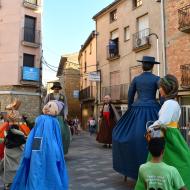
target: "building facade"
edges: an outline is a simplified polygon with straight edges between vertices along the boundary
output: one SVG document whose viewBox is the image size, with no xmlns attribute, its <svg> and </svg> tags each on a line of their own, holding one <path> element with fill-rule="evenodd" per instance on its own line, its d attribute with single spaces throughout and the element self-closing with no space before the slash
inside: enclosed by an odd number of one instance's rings
<svg viewBox="0 0 190 190">
<path fill-rule="evenodd" d="M 76 117 L 76 115 L 79 119 L 80 115 L 80 104 L 79 99 L 80 79 L 80 75 L 78 59 L 78 53 L 74 53 L 72 54 L 64 55 L 61 57 L 57 73 L 57 77 L 58 77 L 62 87 L 63 88 L 62 91 L 66 96 L 68 105 L 68 119 L 72 119 Z"/>
<path fill-rule="evenodd" d="M 164 0 L 164 10 L 165 18 L 164 23 L 165 23 L 166 53 L 166 57 L 167 73 L 174 74 L 178 79 L 180 87 L 179 95 L 179 99 L 182 109 L 181 126 L 184 127 L 190 126 L 190 0 Z"/>
<path fill-rule="evenodd" d="M 161 5 L 159 1 L 141 0 L 117 0 L 112 3 L 96 14 L 93 18 L 96 22 L 97 44 L 97 60 L 98 68 L 101 72 L 101 82 L 99 88 L 99 102 L 101 102 L 103 97 L 107 94 L 111 95 L 113 101 L 121 111 L 125 111 L 127 103 L 127 99 L 128 87 L 133 77 L 142 72 L 141 65 L 135 60 L 141 60 L 143 55 L 155 56 L 161 63 L 159 66 L 154 68 L 154 73 L 162 76 L 164 72 L 163 65 L 162 39 L 161 26 Z"/>
<path fill-rule="evenodd" d="M 9 104 L 13 99 L 18 98 L 22 101 L 21 107 L 20 111 L 32 119 L 36 117 L 41 111 L 41 95 L 40 91 L 41 83 L 41 8 L 42 0 L 13 0 L 15 1 L 7 0 L 1 0 L 0 3 L 0 74 L 1 78 L 0 83 L 0 99 L 1 111 L 4 111 L 5 105 Z"/>
<path fill-rule="evenodd" d="M 92 72 L 96 74 L 97 72 L 96 52 L 96 35 L 95 31 L 92 31 L 85 42 L 81 47 L 78 59 L 79 60 L 80 68 L 80 96 L 81 116 L 82 126 L 85 130 L 87 127 L 87 122 L 89 117 L 93 115 L 96 115 L 96 109 L 95 111 L 96 106 L 97 92 L 97 88 L 96 83 L 98 83 L 99 82 L 89 78 L 89 77 Z"/>
</svg>

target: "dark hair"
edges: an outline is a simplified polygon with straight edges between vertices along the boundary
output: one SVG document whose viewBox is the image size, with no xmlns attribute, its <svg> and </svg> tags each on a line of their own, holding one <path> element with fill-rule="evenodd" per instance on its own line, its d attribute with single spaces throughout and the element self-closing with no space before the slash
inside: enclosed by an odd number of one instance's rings
<svg viewBox="0 0 190 190">
<path fill-rule="evenodd" d="M 148 149 L 153 157 L 159 157 L 162 153 L 164 149 L 165 145 L 165 139 L 163 138 L 153 138 L 149 141 L 148 145 Z"/>
<path fill-rule="evenodd" d="M 148 71 L 153 69 L 154 65 L 154 64 L 148 62 L 144 62 L 143 61 L 142 66 L 143 71 Z"/>
<path fill-rule="evenodd" d="M 168 74 L 163 78 L 161 79 L 159 84 L 162 88 L 164 91 L 166 95 L 166 98 L 175 98 L 177 96 L 178 92 L 179 84 L 177 79 L 174 75 Z"/>
</svg>

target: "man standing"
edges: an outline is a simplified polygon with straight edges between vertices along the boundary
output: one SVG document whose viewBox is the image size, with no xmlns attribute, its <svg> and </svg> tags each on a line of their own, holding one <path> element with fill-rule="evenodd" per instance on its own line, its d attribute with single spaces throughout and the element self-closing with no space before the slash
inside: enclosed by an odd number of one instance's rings
<svg viewBox="0 0 190 190">
<path fill-rule="evenodd" d="M 60 91 L 62 88 L 60 83 L 58 82 L 54 82 L 52 87 L 51 88 L 53 91 L 53 93 L 47 94 L 44 101 L 44 105 L 48 103 L 48 102 L 52 100 L 56 100 L 61 102 L 64 103 L 64 107 L 57 118 L 59 121 L 61 131 L 63 146 L 64 150 L 64 154 L 66 154 L 68 153 L 68 149 L 70 144 L 70 133 L 69 128 L 65 122 L 65 121 L 67 118 L 68 112 L 68 108 L 66 96 L 64 94 L 60 93 Z"/>
</svg>

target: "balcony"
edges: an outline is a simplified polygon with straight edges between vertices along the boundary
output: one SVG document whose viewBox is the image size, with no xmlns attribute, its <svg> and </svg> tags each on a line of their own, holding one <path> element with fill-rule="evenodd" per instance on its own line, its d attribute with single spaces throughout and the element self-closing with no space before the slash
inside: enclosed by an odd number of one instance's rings
<svg viewBox="0 0 190 190">
<path fill-rule="evenodd" d="M 23 39 L 22 44 L 26 46 L 37 48 L 40 47 L 41 43 L 41 34 L 40 30 L 34 30 L 31 28 L 24 27 L 23 30 Z"/>
<path fill-rule="evenodd" d="M 87 100 L 85 101 L 90 100 L 94 100 L 96 96 L 96 86 L 90 86 L 86 88 L 81 90 L 79 94 L 79 99 L 82 101 Z"/>
<path fill-rule="evenodd" d="M 107 45 L 107 59 L 111 61 L 112 60 L 118 59 L 120 57 L 119 52 L 119 42 L 117 37 L 117 40 L 113 40 L 113 44 L 111 44 Z"/>
<path fill-rule="evenodd" d="M 23 3 L 24 7 L 31 9 L 36 10 L 40 7 L 39 6 L 37 2 L 37 0 L 24 0 Z"/>
<path fill-rule="evenodd" d="M 190 5 L 188 5 L 178 10 L 179 22 L 179 30 L 183 32 L 190 33 Z"/>
<path fill-rule="evenodd" d="M 150 44 L 149 36 L 150 32 L 150 29 L 148 28 L 146 29 L 145 29 L 134 34 L 133 35 L 133 49 L 136 53 L 137 52 L 150 48 L 151 45 Z"/>
<path fill-rule="evenodd" d="M 102 92 L 101 94 L 102 100 L 105 95 L 110 95 L 113 101 L 126 101 L 128 96 L 128 89 L 129 85 L 127 83 L 125 84 L 115 85 L 106 87 L 102 87 Z"/>
<path fill-rule="evenodd" d="M 187 65 L 181 65 L 180 70 L 181 68 L 181 87 L 185 89 L 190 89 L 190 64 L 185 64 Z"/>
</svg>

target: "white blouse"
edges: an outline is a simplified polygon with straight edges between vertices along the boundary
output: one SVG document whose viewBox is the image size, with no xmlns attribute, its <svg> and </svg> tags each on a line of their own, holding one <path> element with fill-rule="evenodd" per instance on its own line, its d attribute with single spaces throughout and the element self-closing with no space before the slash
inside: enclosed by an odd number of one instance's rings
<svg viewBox="0 0 190 190">
<path fill-rule="evenodd" d="M 161 124 L 165 125 L 169 124 L 171 122 L 178 122 L 180 118 L 181 113 L 181 109 L 177 101 L 176 101 L 172 99 L 173 100 L 169 100 L 165 101 L 161 108 L 159 112 L 159 119 L 153 123 L 150 127 L 152 127 L 158 125 L 163 125 Z"/>
</svg>

